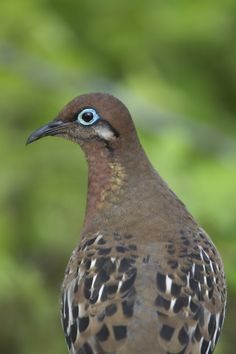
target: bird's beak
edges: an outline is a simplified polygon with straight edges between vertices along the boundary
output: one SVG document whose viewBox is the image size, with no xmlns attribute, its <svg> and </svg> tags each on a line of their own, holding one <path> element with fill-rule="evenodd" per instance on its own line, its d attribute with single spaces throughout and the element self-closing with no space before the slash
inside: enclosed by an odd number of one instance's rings
<svg viewBox="0 0 236 354">
<path fill-rule="evenodd" d="M 55 120 L 34 131 L 28 138 L 26 144 L 26 145 L 30 144 L 35 141 L 43 137 L 48 136 L 52 136 L 57 135 L 62 132 L 67 124 L 61 120 Z"/>
</svg>

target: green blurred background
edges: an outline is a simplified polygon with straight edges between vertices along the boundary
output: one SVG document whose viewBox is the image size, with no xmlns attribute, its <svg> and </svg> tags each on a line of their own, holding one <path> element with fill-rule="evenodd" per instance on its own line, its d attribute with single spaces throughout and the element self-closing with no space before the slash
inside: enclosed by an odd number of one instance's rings
<svg viewBox="0 0 236 354">
<path fill-rule="evenodd" d="M 220 354 L 231 354 L 235 352 L 236 338 L 236 277 L 235 273 L 236 263 L 235 213 L 236 209 L 236 42 L 236 0 L 192 1 L 146 0 L 94 1 L 37 0 L 1 1 L 0 10 L 0 65 L 1 83 L 0 106 L 0 159 L 1 163 L 0 184 L 0 352 L 4 354 L 62 354 L 67 352 L 59 318 L 59 297 L 60 285 L 69 256 L 79 237 L 84 212 L 87 184 L 87 168 L 83 155 L 77 146 L 59 139 L 46 139 L 26 148 L 24 142 L 31 131 L 52 119 L 65 103 L 78 94 L 91 91 L 105 91 L 115 94 L 125 102 L 130 109 L 135 120 L 141 140 L 152 162 L 169 184 L 187 205 L 189 209 L 212 237 L 223 257 L 228 283 L 228 311 L 221 341 L 215 353 Z"/>
</svg>

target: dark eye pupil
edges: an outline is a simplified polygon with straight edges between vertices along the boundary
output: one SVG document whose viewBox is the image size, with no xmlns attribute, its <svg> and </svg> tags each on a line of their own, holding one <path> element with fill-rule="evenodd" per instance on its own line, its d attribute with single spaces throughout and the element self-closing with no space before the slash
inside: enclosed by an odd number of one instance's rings
<svg viewBox="0 0 236 354">
<path fill-rule="evenodd" d="M 82 114 L 82 118 L 85 122 L 89 123 L 93 118 L 93 113 L 91 112 L 85 112 Z"/>
</svg>

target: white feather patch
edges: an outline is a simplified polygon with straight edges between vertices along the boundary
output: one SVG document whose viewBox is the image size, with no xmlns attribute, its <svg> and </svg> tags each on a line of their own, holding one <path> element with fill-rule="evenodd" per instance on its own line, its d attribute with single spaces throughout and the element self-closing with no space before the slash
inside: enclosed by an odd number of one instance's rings
<svg viewBox="0 0 236 354">
<path fill-rule="evenodd" d="M 97 126 L 96 125 L 95 130 L 99 136 L 101 138 L 107 140 L 111 140 L 115 138 L 113 132 L 108 128 L 110 127 L 101 126 Z"/>
</svg>

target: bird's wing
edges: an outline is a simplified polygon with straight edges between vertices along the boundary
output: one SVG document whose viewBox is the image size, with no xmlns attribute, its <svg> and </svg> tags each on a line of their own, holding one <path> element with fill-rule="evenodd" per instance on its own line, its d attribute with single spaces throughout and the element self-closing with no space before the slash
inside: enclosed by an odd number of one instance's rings
<svg viewBox="0 0 236 354">
<path fill-rule="evenodd" d="M 98 233 L 95 235 L 82 239 L 78 249 L 74 251 L 68 266 L 65 279 L 62 290 L 62 319 L 64 331 L 69 349 L 73 354 L 78 353 L 84 354 L 101 353 L 107 352 L 112 353 L 124 343 L 127 335 L 127 323 L 132 316 L 135 296 L 134 284 L 137 273 L 136 267 L 134 266 L 137 255 L 136 246 L 130 242 L 130 235 L 123 235 L 122 241 L 117 233 L 112 236 L 117 239 L 117 247 L 111 246 L 102 233 Z"/>
<path fill-rule="evenodd" d="M 167 242 L 164 246 L 166 249 L 163 253 L 165 257 L 158 268 L 156 275 L 156 282 L 157 290 L 155 302 L 157 312 L 158 334 L 159 342 L 165 353 L 192 354 L 212 354 L 219 337 L 223 322 L 225 309 L 224 307 L 226 294 L 224 274 L 222 263 L 214 246 L 202 229 L 198 229 L 195 234 L 186 236 L 186 232 L 179 238 L 179 242 Z"/>
<path fill-rule="evenodd" d="M 225 282 L 220 259 L 214 246 L 200 229 L 195 236 L 183 234 L 180 238 L 155 245 L 149 254 L 142 253 L 142 248 L 137 253 L 137 246 L 132 243 L 132 236 L 115 234 L 116 240 L 110 243 L 105 235 L 99 233 L 83 240 L 78 248 L 72 256 L 69 264 L 63 288 L 62 303 L 62 313 L 63 325 L 69 349 L 74 354 L 96 354 L 120 352 L 127 336 L 127 329 L 134 334 L 135 341 L 143 329 L 139 326 L 145 323 L 151 327 L 152 337 L 141 340 L 153 344 L 161 354 L 211 354 L 219 337 L 224 317 L 225 289 Z M 144 300 L 141 305 L 141 318 L 137 311 L 138 305 L 135 290 L 136 286 L 138 298 Z M 155 314 L 155 320 L 150 320 L 150 313 Z M 143 328 L 145 334 L 150 330 Z"/>
</svg>

